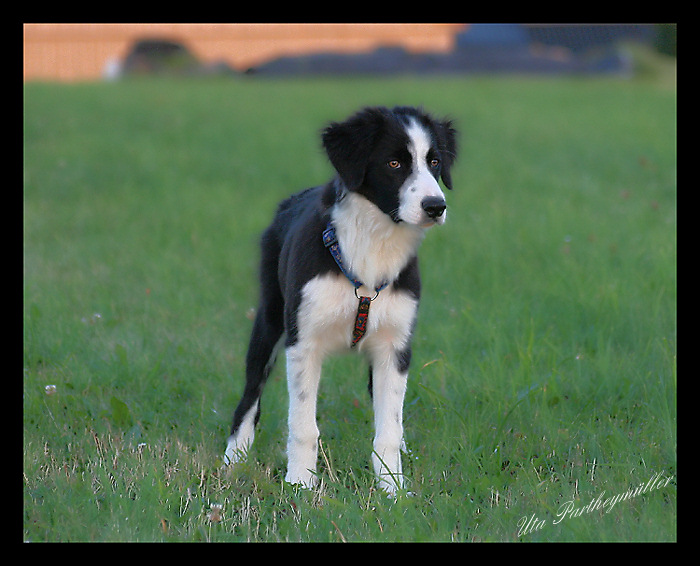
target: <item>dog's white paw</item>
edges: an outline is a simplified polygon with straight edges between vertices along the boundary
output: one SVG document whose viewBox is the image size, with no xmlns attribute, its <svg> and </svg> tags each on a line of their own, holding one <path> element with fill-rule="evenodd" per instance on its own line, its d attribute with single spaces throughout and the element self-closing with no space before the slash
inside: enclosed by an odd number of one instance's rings
<svg viewBox="0 0 700 566">
<path fill-rule="evenodd" d="M 229 438 L 228 444 L 223 459 L 223 467 L 230 467 L 247 459 L 248 451 L 250 444 L 242 444 L 233 436 Z"/>
<path fill-rule="evenodd" d="M 290 470 L 287 473 L 285 477 L 285 482 L 294 485 L 298 485 L 309 490 L 315 488 L 318 483 L 318 478 L 315 473 L 314 473 L 309 470 L 305 470 L 294 472 Z"/>
</svg>

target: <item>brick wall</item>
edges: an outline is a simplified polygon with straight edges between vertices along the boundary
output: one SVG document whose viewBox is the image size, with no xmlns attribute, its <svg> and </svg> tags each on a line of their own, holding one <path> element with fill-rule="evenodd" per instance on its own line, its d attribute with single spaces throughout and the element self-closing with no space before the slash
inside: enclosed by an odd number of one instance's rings
<svg viewBox="0 0 700 566">
<path fill-rule="evenodd" d="M 454 47 L 456 34 L 466 28 L 464 24 L 24 24 L 24 80 L 95 80 L 102 77 L 109 63 L 123 59 L 135 41 L 146 38 L 172 39 L 181 42 L 204 63 L 223 61 L 240 71 L 283 55 L 297 55 L 323 51 L 346 52 L 366 52 L 381 46 L 400 46 L 412 52 L 428 51 L 447 52 Z"/>
</svg>

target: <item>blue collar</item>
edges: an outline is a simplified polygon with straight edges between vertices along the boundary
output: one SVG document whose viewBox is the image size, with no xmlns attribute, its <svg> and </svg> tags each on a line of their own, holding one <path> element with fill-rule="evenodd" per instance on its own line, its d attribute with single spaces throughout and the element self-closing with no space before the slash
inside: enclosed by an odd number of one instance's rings
<svg viewBox="0 0 700 566">
<path fill-rule="evenodd" d="M 352 284 L 355 288 L 355 292 L 357 296 L 357 289 L 363 286 L 363 283 L 351 272 L 345 267 L 335 229 L 331 221 L 329 221 L 326 229 L 323 233 L 323 243 L 329 250 L 331 254 L 341 271 Z M 383 283 L 375 289 L 376 295 L 387 286 L 389 282 L 388 281 Z"/>
</svg>

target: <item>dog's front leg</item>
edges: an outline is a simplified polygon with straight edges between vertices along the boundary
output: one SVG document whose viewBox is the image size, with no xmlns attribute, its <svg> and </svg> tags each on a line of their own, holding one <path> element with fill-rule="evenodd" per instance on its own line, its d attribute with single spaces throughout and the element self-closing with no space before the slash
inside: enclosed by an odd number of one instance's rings
<svg viewBox="0 0 700 566">
<path fill-rule="evenodd" d="M 373 381 L 372 388 L 375 419 L 375 434 L 372 458 L 375 472 L 378 478 L 379 486 L 389 494 L 395 494 L 397 490 L 403 488 L 403 477 L 400 451 L 403 445 L 403 405 L 407 381 L 407 371 L 400 371 L 396 357 L 390 355 L 390 359 L 377 363 L 373 363 Z"/>
<path fill-rule="evenodd" d="M 319 432 L 316 421 L 316 411 L 318 387 L 320 379 L 322 359 L 310 349 L 301 349 L 297 345 L 288 348 L 286 353 L 287 363 L 287 376 L 289 396 L 289 413 L 288 420 L 289 432 L 287 448 L 288 456 L 288 468 L 285 481 L 294 484 L 300 484 L 305 487 L 313 487 L 317 480 L 315 473 Z"/>
</svg>

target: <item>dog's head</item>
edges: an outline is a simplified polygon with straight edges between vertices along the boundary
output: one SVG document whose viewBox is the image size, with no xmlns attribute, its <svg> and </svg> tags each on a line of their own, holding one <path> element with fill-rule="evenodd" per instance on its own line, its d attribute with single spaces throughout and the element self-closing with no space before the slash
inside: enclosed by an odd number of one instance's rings
<svg viewBox="0 0 700 566">
<path fill-rule="evenodd" d="M 456 132 L 449 120 L 437 120 L 421 110 L 413 107 L 398 107 L 391 109 L 376 107 L 362 110 L 344 122 L 330 124 L 322 133 L 323 145 L 346 190 L 357 192 L 372 202 L 395 221 L 426 227 L 444 223 L 446 215 L 446 202 L 438 181 L 440 177 L 447 189 L 452 189 L 450 170 L 456 156 Z"/>
</svg>

